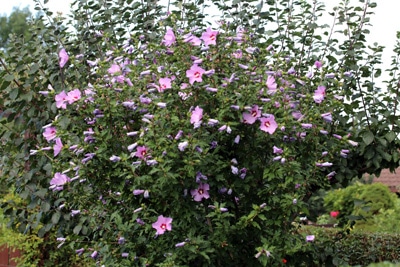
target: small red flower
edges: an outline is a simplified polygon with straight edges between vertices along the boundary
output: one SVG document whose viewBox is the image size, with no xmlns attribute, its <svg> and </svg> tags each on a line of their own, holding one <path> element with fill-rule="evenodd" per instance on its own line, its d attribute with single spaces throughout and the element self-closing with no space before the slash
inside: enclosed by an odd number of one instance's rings
<svg viewBox="0 0 400 267">
<path fill-rule="evenodd" d="M 282 263 L 285 264 L 287 263 L 287 260 L 286 259 L 282 259 Z"/>
<path fill-rule="evenodd" d="M 330 214 L 331 217 L 335 218 L 339 215 L 339 211 L 331 211 Z"/>
</svg>

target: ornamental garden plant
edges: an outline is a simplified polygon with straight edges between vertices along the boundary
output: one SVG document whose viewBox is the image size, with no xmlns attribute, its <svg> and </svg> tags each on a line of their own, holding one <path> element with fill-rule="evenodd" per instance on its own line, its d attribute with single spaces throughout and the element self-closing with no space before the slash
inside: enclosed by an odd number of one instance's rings
<svg viewBox="0 0 400 267">
<path fill-rule="evenodd" d="M 351 39 L 342 46 L 344 55 L 340 64 L 328 49 L 331 43 L 315 43 L 321 50 L 314 50 L 311 37 L 305 36 L 300 46 L 289 37 L 283 37 L 280 25 L 276 31 L 282 38 L 272 35 L 266 39 L 261 26 L 247 23 L 241 16 L 241 23 L 222 19 L 217 25 L 207 26 L 192 13 L 195 8 L 189 5 L 166 16 L 153 16 L 150 2 L 141 12 L 148 23 L 136 22 L 141 32 L 125 22 L 129 35 L 113 24 L 97 24 L 96 15 L 108 22 L 110 11 L 116 11 L 115 21 L 131 9 L 105 2 L 104 7 L 90 1 L 75 10 L 77 32 L 68 32 L 60 18 L 49 19 L 56 31 L 43 38 L 50 45 L 30 48 L 35 51 L 50 51 L 51 56 L 37 63 L 32 59 L 16 74 L 7 68 L 3 84 L 10 99 L 5 105 L 22 113 L 6 118 L 7 124 L 15 118 L 13 129 L 29 124 L 19 142 L 9 146 L 12 151 L 22 145 L 26 154 L 13 154 L 14 162 L 3 158 L 7 180 L 16 186 L 16 191 L 28 203 L 26 207 L 5 205 L 5 214 L 9 216 L 11 225 L 23 232 L 37 231 L 38 235 L 57 242 L 59 249 L 68 250 L 93 265 L 116 266 L 227 266 L 279 266 L 285 264 L 296 267 L 308 260 L 294 255 L 312 247 L 316 237 L 299 232 L 299 218 L 308 215 L 309 199 L 319 189 L 346 183 L 363 169 L 376 167 L 372 161 L 393 165 L 392 158 L 372 158 L 357 165 L 358 160 L 375 144 L 371 138 L 390 138 L 382 127 L 383 137 L 375 136 L 371 130 L 347 127 L 349 87 L 370 69 L 360 70 L 355 63 L 353 46 L 362 39 Z M 303 12 L 311 17 L 322 10 L 321 4 L 303 4 Z M 94 17 L 92 25 L 85 28 L 82 15 L 89 10 Z M 17 66 L 15 51 L 11 50 L 8 59 L 12 67 Z M 286 13 L 276 4 L 274 11 L 278 17 Z M 315 28 L 298 21 L 313 36 Z M 30 83 L 29 71 L 41 78 Z M 288 23 L 287 32 L 297 34 Z M 354 28 L 355 32 L 362 30 L 362 23 Z M 367 3 L 363 14 L 374 5 Z M 31 86 L 27 90 L 20 79 Z M 23 105 L 29 100 L 32 106 Z M 265 22 L 271 18 L 265 14 Z"/>
<path fill-rule="evenodd" d="M 137 262 L 141 264 L 212 264 L 221 265 L 231 260 L 241 264 L 281 260 L 292 250 L 314 240 L 313 236 L 304 237 L 295 234 L 296 228 L 291 224 L 302 214 L 307 213 L 305 199 L 311 187 L 327 184 L 336 173 L 331 168 L 338 158 L 347 156 L 356 142 L 333 127 L 333 107 L 340 106 L 343 100 L 336 87 L 341 80 L 348 78 L 351 74 L 328 73 L 318 59 L 305 76 L 297 75 L 291 59 L 272 44 L 266 48 L 259 48 L 249 33 L 241 29 L 233 34 L 223 26 L 217 30 L 211 28 L 188 31 L 168 28 L 160 44 L 149 43 L 139 36 L 139 42 L 133 38 L 121 47 L 107 51 L 108 57 L 92 74 L 97 76 L 96 82 L 80 89 L 71 81 L 70 90 L 56 91 L 52 88 L 41 92 L 44 98 L 53 98 L 57 116 L 43 127 L 43 144 L 31 151 L 31 157 L 49 157 L 52 165 L 48 196 L 57 204 L 51 210 L 54 223 L 72 225 L 58 232 L 60 242 L 71 242 L 79 253 L 106 264 Z M 59 53 L 59 67 L 68 72 L 67 64 L 83 64 L 82 60 L 62 49 Z M 235 256 L 240 251 L 246 251 L 247 256 L 239 258 Z"/>
</svg>

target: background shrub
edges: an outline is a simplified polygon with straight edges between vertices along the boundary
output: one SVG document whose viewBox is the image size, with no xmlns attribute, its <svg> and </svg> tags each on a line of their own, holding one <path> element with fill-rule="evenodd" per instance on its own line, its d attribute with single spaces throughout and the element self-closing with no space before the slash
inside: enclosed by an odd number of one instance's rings
<svg viewBox="0 0 400 267">
<path fill-rule="evenodd" d="M 304 235 L 315 235 L 315 242 L 309 243 L 304 252 L 307 256 L 302 259 L 310 259 L 305 262 L 306 266 L 366 266 L 372 263 L 387 261 L 392 263 L 396 263 L 400 262 L 400 248 L 398 245 L 400 241 L 400 234 L 393 234 L 354 232 L 346 232 L 341 229 L 333 228 L 307 227 L 303 227 L 302 231 Z"/>
<path fill-rule="evenodd" d="M 354 184 L 345 188 L 334 190 L 327 193 L 324 199 L 325 207 L 327 211 L 333 211 L 337 210 L 340 211 L 338 218 L 341 227 L 349 222 L 357 220 L 357 226 L 368 225 L 373 225 L 373 218 L 384 211 L 394 209 L 397 203 L 397 196 L 388 189 L 388 187 L 380 183 L 368 184 L 357 183 Z"/>
</svg>

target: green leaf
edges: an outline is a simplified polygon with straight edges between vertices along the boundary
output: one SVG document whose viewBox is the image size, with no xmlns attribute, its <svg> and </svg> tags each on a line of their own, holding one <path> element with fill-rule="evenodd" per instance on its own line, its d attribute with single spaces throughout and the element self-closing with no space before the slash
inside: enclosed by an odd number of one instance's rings
<svg viewBox="0 0 400 267">
<path fill-rule="evenodd" d="M 82 228 L 82 224 L 77 224 L 79 225 L 75 226 L 73 230 L 74 234 L 78 235 L 80 232 Z"/>
<path fill-rule="evenodd" d="M 392 131 L 388 132 L 385 136 L 385 137 L 388 142 L 392 142 L 395 138 L 396 136 L 394 132 Z"/>
<path fill-rule="evenodd" d="M 54 213 L 51 219 L 51 221 L 53 224 L 57 224 L 58 223 L 61 216 L 61 214 L 58 210 L 56 213 Z"/>
<path fill-rule="evenodd" d="M 365 132 L 362 136 L 362 138 L 365 144 L 368 145 L 372 143 L 374 139 L 374 134 L 370 131 Z"/>
<path fill-rule="evenodd" d="M 49 203 L 47 202 L 42 202 L 41 205 L 41 209 L 43 212 L 47 212 L 49 211 L 51 207 Z"/>
<path fill-rule="evenodd" d="M 4 80 L 9 82 L 14 80 L 14 75 L 10 74 L 8 74 L 4 76 Z"/>
<path fill-rule="evenodd" d="M 9 96 L 11 100 L 15 100 L 17 98 L 19 90 L 18 89 L 14 89 L 10 92 Z"/>
</svg>

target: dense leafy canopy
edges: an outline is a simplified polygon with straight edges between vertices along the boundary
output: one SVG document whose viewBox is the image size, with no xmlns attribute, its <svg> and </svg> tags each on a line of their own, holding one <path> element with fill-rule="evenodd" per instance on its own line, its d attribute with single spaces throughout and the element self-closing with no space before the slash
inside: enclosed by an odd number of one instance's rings
<svg viewBox="0 0 400 267">
<path fill-rule="evenodd" d="M 299 217 L 308 215 L 309 199 L 319 189 L 348 184 L 353 178 L 366 172 L 379 173 L 382 168 L 398 167 L 397 67 L 397 46 L 386 90 L 379 90 L 372 80 L 382 72 L 375 65 L 380 62 L 381 46 L 366 47 L 368 21 L 375 4 L 367 1 L 357 8 L 343 0 L 332 14 L 338 23 L 331 26 L 319 25 L 318 18 L 325 12 L 322 3 L 302 1 L 233 1 L 229 4 L 219 1 L 186 3 L 175 1 L 165 8 L 157 1 L 80 1 L 73 2 L 71 19 L 54 16 L 37 1 L 37 10 L 43 10 L 42 20 L 30 28 L 34 38 L 25 43 L 14 43 L 1 60 L 4 71 L 0 73 L 0 88 L 2 92 L 2 154 L 3 180 L 13 185 L 23 201 L 17 204 L 10 201 L 4 207 L 11 225 L 26 233 L 34 232 L 103 264 L 124 266 L 154 264 L 160 266 L 225 266 L 227 261 L 233 265 L 280 265 L 283 258 L 295 255 L 313 237 L 304 238 L 298 231 Z M 210 25 L 204 11 L 207 5 L 213 5 L 221 11 L 218 25 Z M 298 264 L 303 260 L 294 258 L 290 265 Z"/>
</svg>

